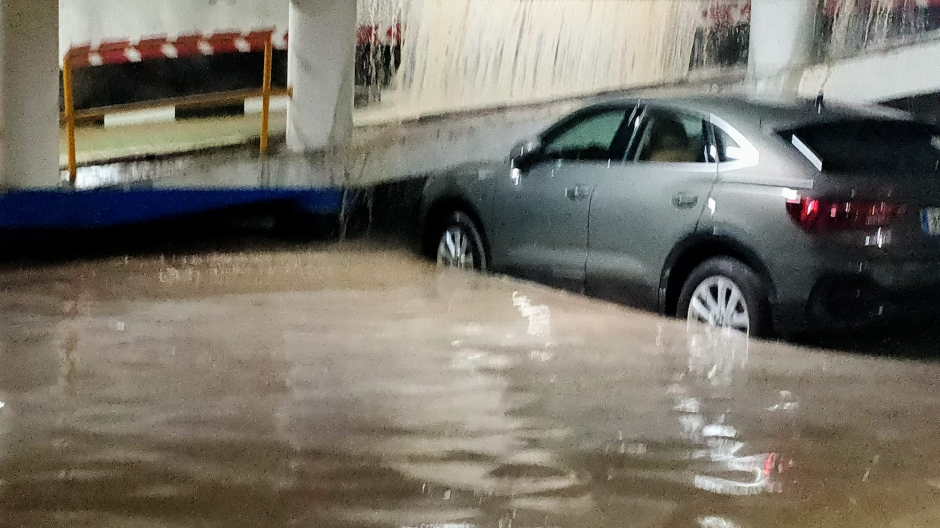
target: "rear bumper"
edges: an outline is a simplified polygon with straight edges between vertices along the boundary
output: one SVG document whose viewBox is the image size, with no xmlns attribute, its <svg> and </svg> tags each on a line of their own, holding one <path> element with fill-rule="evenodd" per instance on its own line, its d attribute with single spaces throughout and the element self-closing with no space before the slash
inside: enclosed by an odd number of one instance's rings
<svg viewBox="0 0 940 528">
<path fill-rule="evenodd" d="M 779 296 L 774 305 L 774 323 L 778 331 L 784 334 L 815 329 L 852 329 L 895 319 L 931 315 L 940 312 L 940 263 L 928 262 L 869 262 L 865 263 L 850 263 L 844 266 L 800 270 L 800 287 L 791 289 L 787 295 Z"/>
<path fill-rule="evenodd" d="M 925 285 L 919 288 L 892 288 L 881 285 L 869 277 L 861 276 L 844 276 L 842 277 L 827 277 L 816 285 L 807 305 L 808 312 L 812 322 L 828 326 L 858 326 L 872 323 L 882 319 L 915 315 L 921 312 L 936 309 L 940 295 L 940 284 Z"/>
</svg>

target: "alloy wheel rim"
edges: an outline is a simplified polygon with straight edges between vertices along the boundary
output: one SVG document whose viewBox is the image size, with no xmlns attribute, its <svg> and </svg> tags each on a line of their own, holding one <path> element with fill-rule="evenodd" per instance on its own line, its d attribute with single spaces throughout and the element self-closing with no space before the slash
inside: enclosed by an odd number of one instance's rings
<svg viewBox="0 0 940 528">
<path fill-rule="evenodd" d="M 747 305 L 742 291 L 732 280 L 722 276 L 713 276 L 702 281 L 694 290 L 687 315 L 689 323 L 697 323 L 715 327 L 730 329 L 747 334 L 749 333 L 749 314 Z"/>
<path fill-rule="evenodd" d="M 474 259 L 472 247 L 468 234 L 459 226 L 453 226 L 445 230 L 441 237 L 438 249 L 437 261 L 441 265 L 461 269 L 474 268 Z"/>
</svg>

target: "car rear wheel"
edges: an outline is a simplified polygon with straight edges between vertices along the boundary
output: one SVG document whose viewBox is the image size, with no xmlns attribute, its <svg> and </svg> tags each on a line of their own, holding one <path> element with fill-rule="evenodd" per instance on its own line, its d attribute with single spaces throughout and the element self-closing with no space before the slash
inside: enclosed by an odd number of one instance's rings
<svg viewBox="0 0 940 528">
<path fill-rule="evenodd" d="M 739 261 L 731 258 L 723 257 L 708 260 L 695 268 L 686 280 L 679 297 L 677 316 L 686 318 L 689 324 L 700 324 L 729 329 L 757 337 L 764 336 L 769 332 L 770 321 L 769 304 L 764 282 L 751 268 Z"/>
<path fill-rule="evenodd" d="M 479 229 L 474 222 L 467 214 L 457 211 L 446 217 L 441 229 L 437 249 L 437 261 L 439 265 L 463 269 L 486 270 L 486 255 L 482 237 Z"/>
</svg>

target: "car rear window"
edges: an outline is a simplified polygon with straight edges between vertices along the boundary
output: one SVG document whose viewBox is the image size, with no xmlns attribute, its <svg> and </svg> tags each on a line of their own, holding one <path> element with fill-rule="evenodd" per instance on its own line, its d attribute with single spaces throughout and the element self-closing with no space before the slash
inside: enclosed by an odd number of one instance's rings
<svg viewBox="0 0 940 528">
<path fill-rule="evenodd" d="M 940 168 L 940 128 L 918 122 L 878 119 L 863 119 L 859 120 L 846 120 L 802 126 L 780 132 L 780 136 L 792 145 L 824 172 L 830 172 L 910 174 L 937 173 Z"/>
</svg>

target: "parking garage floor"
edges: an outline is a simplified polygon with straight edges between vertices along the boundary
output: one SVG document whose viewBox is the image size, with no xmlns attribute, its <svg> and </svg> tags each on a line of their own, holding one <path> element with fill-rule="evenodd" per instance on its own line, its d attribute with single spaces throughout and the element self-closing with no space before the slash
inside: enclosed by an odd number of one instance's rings
<svg viewBox="0 0 940 528">
<path fill-rule="evenodd" d="M 402 251 L 367 243 L 100 257 L 61 263 L 6 265 L 0 277 L 0 527 L 206 527 L 265 526 L 410 527 L 924 527 L 940 525 L 940 365 L 931 362 L 814 350 L 686 329 L 684 324 L 510 279 L 440 271 Z"/>
</svg>

